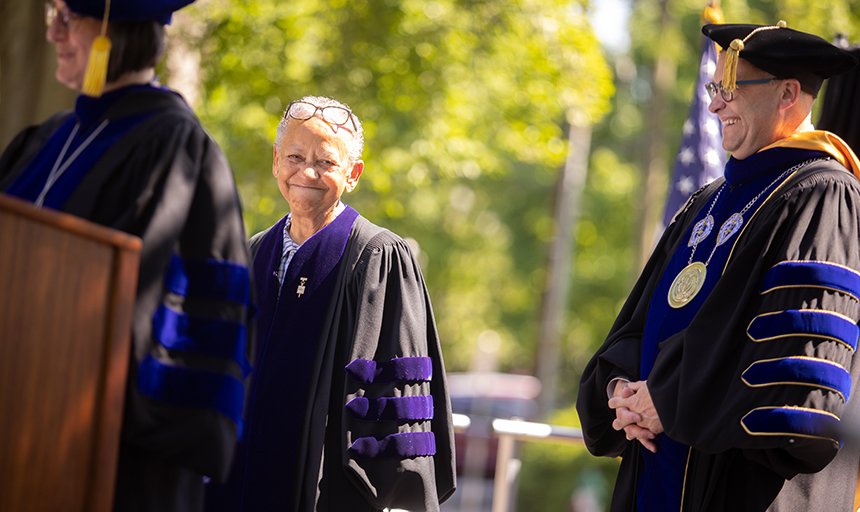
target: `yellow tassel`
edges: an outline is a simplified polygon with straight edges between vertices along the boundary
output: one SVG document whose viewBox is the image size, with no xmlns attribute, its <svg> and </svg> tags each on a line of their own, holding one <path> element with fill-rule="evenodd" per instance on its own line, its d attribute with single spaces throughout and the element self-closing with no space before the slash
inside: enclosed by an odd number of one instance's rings
<svg viewBox="0 0 860 512">
<path fill-rule="evenodd" d="M 703 12 L 703 18 L 706 24 L 724 24 L 725 22 L 724 14 L 719 6 L 719 2 L 717 1 L 706 6 Z"/>
<path fill-rule="evenodd" d="M 107 34 L 111 0 L 105 0 L 105 10 L 102 23 L 100 36 L 95 39 L 92 46 L 82 86 L 82 94 L 93 97 L 100 97 L 103 92 L 106 81 L 110 51 L 112 46 Z"/>
<path fill-rule="evenodd" d="M 83 83 L 82 94 L 93 97 L 100 97 L 103 91 L 106 81 L 108 65 L 111 47 L 111 41 L 105 36 L 99 36 L 94 40 L 88 62 Z"/>
<path fill-rule="evenodd" d="M 744 49 L 744 43 L 741 39 L 736 39 L 731 42 L 729 47 L 726 51 L 726 57 L 722 82 L 722 89 L 727 92 L 732 92 L 737 88 L 736 83 L 736 76 L 739 56 L 739 52 Z"/>
<path fill-rule="evenodd" d="M 787 28 L 787 24 L 784 20 L 780 20 L 777 24 L 777 27 L 782 28 Z"/>
</svg>

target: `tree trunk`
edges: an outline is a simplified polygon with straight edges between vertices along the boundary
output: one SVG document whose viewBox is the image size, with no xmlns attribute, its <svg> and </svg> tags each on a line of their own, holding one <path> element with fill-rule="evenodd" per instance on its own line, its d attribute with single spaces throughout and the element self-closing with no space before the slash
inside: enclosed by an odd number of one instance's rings
<svg viewBox="0 0 860 512">
<path fill-rule="evenodd" d="M 648 116 L 646 135 L 647 160 L 644 164 L 645 171 L 643 178 L 644 191 L 640 198 L 637 228 L 634 232 L 638 234 L 638 257 L 639 269 L 643 268 L 653 249 L 659 235 L 656 230 L 662 216 L 667 192 L 669 163 L 666 158 L 667 147 L 665 134 L 667 122 L 667 107 L 676 82 L 677 64 L 674 56 L 667 52 L 659 52 L 654 68 L 654 74 L 652 82 L 652 101 Z M 671 24 L 675 22 L 668 10 L 668 0 L 662 0 L 660 4 L 661 12 L 661 34 L 666 35 Z"/>
<path fill-rule="evenodd" d="M 556 407 L 557 383 L 560 364 L 559 340 L 562 330 L 566 325 L 566 315 L 573 257 L 573 234 L 579 214 L 580 198 L 585 182 L 590 151 L 591 129 L 587 122 L 575 119 L 576 115 L 570 115 L 569 143 L 567 160 L 558 177 L 554 215 L 555 229 L 547 265 L 547 278 L 543 299 L 535 376 L 540 380 L 542 387 L 538 400 L 540 418 L 545 419 Z"/>
</svg>

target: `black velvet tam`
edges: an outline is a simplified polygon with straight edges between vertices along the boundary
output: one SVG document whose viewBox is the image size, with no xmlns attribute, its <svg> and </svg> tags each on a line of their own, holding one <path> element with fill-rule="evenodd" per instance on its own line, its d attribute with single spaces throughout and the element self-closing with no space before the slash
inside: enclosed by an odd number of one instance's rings
<svg viewBox="0 0 860 512">
<path fill-rule="evenodd" d="M 110 21 L 127 22 L 155 20 L 162 24 L 170 24 L 172 13 L 192 3 L 195 0 L 112 0 L 110 7 L 109 17 Z M 74 13 L 102 19 L 104 15 L 106 0 L 67 0 L 66 5 Z"/>
<path fill-rule="evenodd" d="M 743 47 L 738 55 L 755 66 L 781 79 L 794 78 L 798 80 L 806 91 L 816 95 L 824 80 L 831 76 L 845 73 L 857 64 L 857 60 L 849 53 L 837 47 L 820 37 L 788 28 L 771 28 L 759 30 L 763 26 L 750 24 L 707 24 L 702 29 L 703 34 L 711 39 L 725 49 L 736 39 L 743 40 Z"/>
</svg>

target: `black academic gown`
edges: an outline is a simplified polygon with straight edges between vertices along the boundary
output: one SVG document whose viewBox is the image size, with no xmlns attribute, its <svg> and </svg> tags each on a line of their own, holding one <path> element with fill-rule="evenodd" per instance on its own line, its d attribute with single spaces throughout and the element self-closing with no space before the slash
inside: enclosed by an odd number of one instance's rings
<svg viewBox="0 0 860 512">
<path fill-rule="evenodd" d="M 835 457 L 847 435 L 841 420 L 860 404 L 856 397 L 849 402 L 851 383 L 860 379 L 860 365 L 852 364 L 857 342 L 858 297 L 860 293 L 860 191 L 857 179 L 832 159 L 810 165 L 791 176 L 760 207 L 733 244 L 727 265 L 714 271 L 722 274 L 685 328 L 661 342 L 647 383 L 667 436 L 690 447 L 683 474 L 682 498 L 684 511 L 766 511 L 788 478 L 821 470 Z M 664 233 L 604 343 L 583 372 L 577 403 L 587 447 L 595 455 L 623 457 L 612 504 L 612 511 L 634 511 L 641 456 L 639 442 L 630 442 L 610 426 L 616 413 L 607 407 L 607 384 L 616 376 L 639 380 L 645 322 L 652 302 L 668 300 L 654 293 L 675 251 L 686 250 L 693 224 L 724 182 L 721 178 L 697 192 Z M 819 484 L 838 506 L 850 511 L 857 475 L 858 455 L 852 449 L 842 467 L 849 470 Z"/>
<path fill-rule="evenodd" d="M 0 190 L 26 190 L 18 180 L 46 170 L 29 164 L 44 159 L 44 151 L 57 151 L 52 136 L 81 120 L 83 137 L 106 118 L 111 121 L 67 171 L 73 183 L 57 183 L 56 189 L 63 197 L 45 205 L 143 238 L 133 325 L 131 358 L 125 404 L 115 498 L 115 511 L 190 511 L 202 509 L 204 475 L 216 480 L 225 480 L 236 442 L 244 404 L 244 380 L 250 369 L 251 341 L 246 333 L 250 290 L 249 261 L 239 199 L 228 163 L 215 142 L 210 139 L 180 95 L 159 87 L 136 86 L 109 93 L 99 99 L 79 98 L 76 112 L 61 112 L 42 125 L 25 129 L 0 156 Z"/>
<path fill-rule="evenodd" d="M 261 313 L 258 324 L 258 345 L 260 349 L 246 432 L 227 486 L 209 486 L 206 511 L 368 511 L 394 507 L 415 511 L 439 511 L 439 506 L 455 489 L 453 430 L 444 366 L 428 293 L 419 267 L 406 242 L 394 234 L 367 221 L 350 207 L 300 247 L 292 259 L 280 291 L 276 273 L 281 256 L 285 218 L 251 240 Z"/>
</svg>

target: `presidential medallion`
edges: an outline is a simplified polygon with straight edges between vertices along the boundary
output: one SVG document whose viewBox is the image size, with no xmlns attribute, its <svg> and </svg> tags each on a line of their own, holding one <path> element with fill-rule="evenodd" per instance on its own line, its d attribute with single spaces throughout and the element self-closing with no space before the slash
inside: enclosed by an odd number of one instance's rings
<svg viewBox="0 0 860 512">
<path fill-rule="evenodd" d="M 706 274 L 706 266 L 701 262 L 694 262 L 685 267 L 676 277 L 670 287 L 668 295 L 668 303 L 673 308 L 680 308 L 691 302 L 703 286 Z"/>
</svg>

